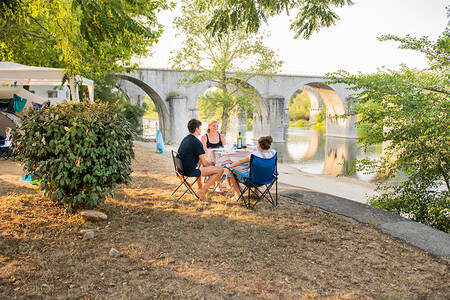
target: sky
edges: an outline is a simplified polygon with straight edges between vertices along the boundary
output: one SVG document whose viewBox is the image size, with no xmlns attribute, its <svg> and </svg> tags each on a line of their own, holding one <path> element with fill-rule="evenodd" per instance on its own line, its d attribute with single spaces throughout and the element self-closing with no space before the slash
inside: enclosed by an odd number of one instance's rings
<svg viewBox="0 0 450 300">
<path fill-rule="evenodd" d="M 294 39 L 294 35 L 289 29 L 291 17 L 284 14 L 268 19 L 268 25 L 262 26 L 271 36 L 265 39 L 265 44 L 277 52 L 279 57 L 284 63 L 280 73 L 301 75 L 305 74 L 322 75 L 342 69 L 353 73 L 357 72 L 370 73 L 375 72 L 381 67 L 396 69 L 403 63 L 409 67 L 421 69 L 427 66 L 424 55 L 415 51 L 398 49 L 398 43 L 390 41 L 384 42 L 377 41 L 377 37 L 386 34 L 393 34 L 402 37 L 409 33 L 416 37 L 427 36 L 434 41 L 443 32 L 448 22 L 445 7 L 450 5 L 450 0 L 353 0 L 354 5 L 335 9 L 341 19 L 333 26 L 314 34 L 308 41 L 301 38 Z M 172 68 L 169 62 L 170 52 L 179 49 L 182 37 L 175 37 L 176 31 L 172 24 L 173 19 L 180 10 L 160 13 L 159 20 L 164 26 L 164 33 L 159 42 L 151 50 L 152 56 L 139 58 L 137 61 L 141 67 L 166 68 Z"/>
</svg>

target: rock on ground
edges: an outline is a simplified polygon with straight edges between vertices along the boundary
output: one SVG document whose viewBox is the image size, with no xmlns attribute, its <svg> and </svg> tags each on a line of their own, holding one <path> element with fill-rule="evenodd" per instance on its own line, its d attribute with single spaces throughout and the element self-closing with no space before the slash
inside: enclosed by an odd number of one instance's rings
<svg viewBox="0 0 450 300">
<path fill-rule="evenodd" d="M 92 221 L 104 221 L 108 218 L 106 214 L 102 212 L 94 210 L 85 210 L 80 212 L 80 215 L 87 220 Z"/>
</svg>

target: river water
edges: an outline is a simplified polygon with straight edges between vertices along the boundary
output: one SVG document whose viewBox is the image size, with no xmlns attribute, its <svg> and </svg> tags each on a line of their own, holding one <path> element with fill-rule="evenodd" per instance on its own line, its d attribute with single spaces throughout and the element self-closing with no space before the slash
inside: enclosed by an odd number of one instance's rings
<svg viewBox="0 0 450 300">
<path fill-rule="evenodd" d="M 349 168 L 349 163 L 354 159 L 369 158 L 373 159 L 381 157 L 381 146 L 374 146 L 364 153 L 355 140 L 357 139 L 333 137 L 327 136 L 323 133 L 319 132 L 313 128 L 308 128 L 288 127 L 287 142 L 283 143 L 274 143 L 273 148 L 277 150 L 279 163 L 287 164 L 308 173 L 337 175 L 346 173 Z M 375 174 L 364 174 L 358 171 L 355 175 L 349 176 L 368 182 L 373 182 L 375 179 Z M 246 136 L 248 143 L 257 144 L 253 140 L 253 136 L 252 132 L 247 132 Z"/>
<path fill-rule="evenodd" d="M 349 163 L 354 159 L 368 158 L 375 159 L 381 156 L 381 146 L 374 146 L 364 153 L 357 144 L 356 139 L 333 137 L 327 136 L 313 128 L 289 127 L 287 135 L 287 142 L 283 143 L 274 143 L 272 147 L 278 151 L 278 162 L 284 164 L 292 166 L 304 172 L 315 174 L 325 174 L 338 175 L 346 173 L 349 168 Z M 150 138 L 156 136 L 157 121 L 147 121 L 147 127 L 144 123 L 144 137 Z M 353 177 L 368 182 L 372 182 L 376 179 L 376 174 L 365 174 L 359 172 L 349 177 Z M 253 133 L 250 131 L 246 133 L 247 144 L 257 144 L 253 137 Z M 202 127 L 202 133 L 206 133 L 207 125 L 205 121 Z M 232 143 L 229 139 L 227 143 Z"/>
</svg>

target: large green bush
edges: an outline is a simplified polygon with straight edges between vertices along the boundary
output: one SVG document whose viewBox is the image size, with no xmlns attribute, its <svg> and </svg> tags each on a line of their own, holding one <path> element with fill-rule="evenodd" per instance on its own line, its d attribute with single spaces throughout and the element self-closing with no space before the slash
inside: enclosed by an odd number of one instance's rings
<svg viewBox="0 0 450 300">
<path fill-rule="evenodd" d="M 71 212 L 75 209 L 81 207 L 94 207 L 104 202 L 107 196 L 118 184 L 130 182 L 131 160 L 134 156 L 132 138 L 132 132 L 128 123 L 117 107 L 103 103 L 64 103 L 29 113 L 16 134 L 17 144 L 17 158 L 22 164 L 26 174 L 33 174 L 41 181 L 40 188 L 53 200 L 64 204 L 67 212 Z"/>
</svg>

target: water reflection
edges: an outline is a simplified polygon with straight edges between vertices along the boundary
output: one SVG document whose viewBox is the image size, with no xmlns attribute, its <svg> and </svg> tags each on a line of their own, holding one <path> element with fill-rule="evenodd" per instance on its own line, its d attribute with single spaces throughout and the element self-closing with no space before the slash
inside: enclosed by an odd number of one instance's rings
<svg viewBox="0 0 450 300">
<path fill-rule="evenodd" d="M 293 166 L 305 172 L 316 174 L 326 174 L 337 175 L 346 173 L 348 171 L 350 162 L 355 159 L 360 159 L 364 157 L 377 158 L 381 156 L 381 147 L 374 147 L 366 152 L 362 152 L 357 145 L 356 139 L 329 137 L 322 134 L 313 129 L 291 127 L 288 131 L 287 139 L 287 143 L 276 143 L 272 146 L 278 151 L 279 162 Z M 352 176 L 365 181 L 373 181 L 376 176 L 372 174 L 368 175 L 360 172 Z M 252 138 L 250 131 L 247 135 L 248 140 Z"/>
</svg>

